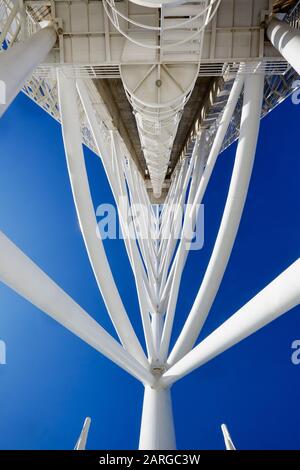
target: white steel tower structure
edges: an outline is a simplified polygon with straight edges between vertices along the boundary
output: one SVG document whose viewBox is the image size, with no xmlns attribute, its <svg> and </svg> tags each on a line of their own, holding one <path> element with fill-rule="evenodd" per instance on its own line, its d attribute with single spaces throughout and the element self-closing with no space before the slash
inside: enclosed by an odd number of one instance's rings
<svg viewBox="0 0 300 470">
<path fill-rule="evenodd" d="M 144 384 L 144 396 L 139 449 L 176 449 L 171 395 L 171 386 L 184 376 L 253 333 L 300 303 L 300 263 L 298 259 L 217 329 L 197 345 L 197 340 L 220 286 L 234 243 L 243 211 L 255 156 L 260 119 L 291 93 L 294 82 L 300 72 L 299 1 L 243 0 L 196 0 L 192 2 L 164 0 L 0 0 L 0 74 L 2 97 L 0 111 L 1 116 L 21 89 L 53 117 L 61 122 L 66 158 L 75 205 L 87 253 L 100 291 L 119 338 L 115 340 L 105 330 L 4 234 L 0 234 L 0 280 Z M 182 275 L 200 213 L 199 208 L 220 152 L 237 139 L 238 143 L 226 204 L 212 254 L 192 307 L 174 347 L 169 348 Z M 146 347 L 144 351 L 131 323 L 110 268 L 103 244 L 96 231 L 97 223 L 86 170 L 82 144 L 89 146 L 101 159 L 117 205 L 125 245 L 134 276 Z M 88 417 L 75 448 L 84 450 L 90 422 Z M 227 449 L 235 450 L 226 426 L 221 425 Z M 179 241 L 171 234 L 180 232 Z M 137 206 L 142 216 L 137 218 Z"/>
</svg>

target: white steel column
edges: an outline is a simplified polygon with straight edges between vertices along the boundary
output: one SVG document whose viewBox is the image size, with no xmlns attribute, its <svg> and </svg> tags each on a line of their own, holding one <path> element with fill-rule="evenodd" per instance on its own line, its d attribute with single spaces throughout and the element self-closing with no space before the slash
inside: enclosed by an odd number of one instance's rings
<svg viewBox="0 0 300 470">
<path fill-rule="evenodd" d="M 163 315 L 160 313 L 156 313 L 156 312 L 151 314 L 151 326 L 153 338 L 153 342 L 156 360 L 159 362 L 159 353 L 161 337 L 163 329 L 163 325 L 164 319 Z"/>
<path fill-rule="evenodd" d="M 300 74 L 300 30 L 293 27 L 283 22 L 276 19 L 272 19 L 267 29 L 267 34 L 274 47 L 278 50 L 291 66 Z"/>
<path fill-rule="evenodd" d="M 252 334 L 296 306 L 300 303 L 300 258 L 297 260 L 225 322 L 165 373 L 162 378 L 163 384 L 167 386 L 172 384 L 195 369 L 206 363 L 215 357 Z"/>
<path fill-rule="evenodd" d="M 26 80 L 33 71 L 36 66 L 44 60 L 56 42 L 56 33 L 54 27 L 47 27 L 39 31 L 23 42 L 15 44 L 7 50 L 0 53 L 0 80 L 4 82 L 6 90 L 5 104 L 0 103 L 0 117 L 2 116 L 23 86 Z"/>
<path fill-rule="evenodd" d="M 243 105 L 240 129 L 240 134 L 230 186 L 222 219 L 215 245 L 202 283 L 188 318 L 178 339 L 168 360 L 168 364 L 174 364 L 192 348 L 197 339 L 218 291 L 234 244 L 246 198 L 255 155 L 258 136 L 264 85 L 264 75 L 249 75 L 245 80 Z"/>
<path fill-rule="evenodd" d="M 158 389 L 145 386 L 142 417 L 139 447 L 140 450 L 175 450 L 176 446 L 172 406 L 170 388 L 162 389 Z"/>
<path fill-rule="evenodd" d="M 74 450 L 85 450 L 86 448 L 86 444 L 89 430 L 91 422 L 91 418 L 89 417 L 87 417 L 84 422 L 82 430 L 75 446 Z"/>
<path fill-rule="evenodd" d="M 30 302 L 105 356 L 145 384 L 153 383 L 153 375 L 135 359 L 90 316 L 65 292 L 11 241 L 0 231 L 0 281 L 4 283 Z"/>
<path fill-rule="evenodd" d="M 226 449 L 227 450 L 236 450 L 235 446 L 234 445 L 227 427 L 226 424 L 222 424 L 221 427 L 222 432 Z"/>
<path fill-rule="evenodd" d="M 77 95 L 75 81 L 65 77 L 62 71 L 58 71 L 58 91 L 62 125 L 62 129 L 69 174 L 75 204 L 86 248 L 93 271 L 100 291 L 102 295 L 109 314 L 124 347 L 138 360 L 147 367 L 147 360 L 128 317 L 114 280 L 106 255 L 101 238 L 97 236 L 97 223 L 93 203 L 91 197 L 81 141 L 80 126 L 79 116 L 77 102 Z"/>
</svg>

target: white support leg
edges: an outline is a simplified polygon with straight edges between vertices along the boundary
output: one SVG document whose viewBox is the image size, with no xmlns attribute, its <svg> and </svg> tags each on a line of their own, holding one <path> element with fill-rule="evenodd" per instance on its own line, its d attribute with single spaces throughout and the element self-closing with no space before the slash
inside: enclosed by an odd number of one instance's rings
<svg viewBox="0 0 300 470">
<path fill-rule="evenodd" d="M 176 446 L 172 407 L 170 389 L 157 389 L 146 386 L 144 393 L 143 409 L 142 416 L 139 446 L 139 450 L 175 450 Z"/>
<path fill-rule="evenodd" d="M 145 384 L 153 383 L 153 375 L 133 357 L 113 338 L 44 272 L 11 241 L 0 231 L 0 281 L 7 285 L 38 308 L 44 312 L 95 349 Z"/>
<path fill-rule="evenodd" d="M 93 203 L 91 197 L 81 141 L 80 123 L 77 104 L 77 95 L 75 81 L 71 79 L 66 78 L 62 72 L 58 70 L 58 91 L 62 125 L 62 129 L 69 174 L 75 204 L 86 248 L 93 271 L 100 291 L 102 295 L 109 314 L 121 341 L 124 347 L 140 362 L 147 368 L 147 360 L 129 319 L 115 283 L 105 252 L 101 237 L 97 237 L 97 223 Z"/>
<path fill-rule="evenodd" d="M 296 306 L 300 303 L 300 257 L 289 267 L 218 328 L 214 331 L 197 346 L 166 372 L 161 379 L 164 386 L 169 386 L 184 376 L 206 363 L 252 334 L 288 311 Z"/>
<path fill-rule="evenodd" d="M 241 119 L 240 134 L 234 167 L 227 199 L 215 246 L 202 283 L 190 313 L 179 337 L 168 360 L 168 364 L 173 365 L 193 347 L 197 339 L 218 291 L 233 247 L 245 203 L 255 155 L 258 136 L 264 85 L 264 75 L 251 75 L 246 78 L 245 82 L 243 108 Z"/>
<path fill-rule="evenodd" d="M 282 55 L 287 61 L 298 73 L 300 76 L 300 30 L 293 27 L 283 22 L 276 19 L 272 19 L 267 29 L 267 33 L 268 37 L 273 45 Z"/>
<path fill-rule="evenodd" d="M 47 27 L 39 31 L 23 42 L 15 44 L 6 51 L 2 51 L 0 54 L 0 79 L 5 85 L 5 104 L 0 102 L 0 118 L 22 88 L 27 79 L 33 71 L 36 66 L 44 60 L 56 42 L 56 33 L 54 27 Z"/>
<path fill-rule="evenodd" d="M 224 440 L 226 450 L 236 450 L 235 446 L 234 445 L 227 427 L 226 424 L 222 424 L 221 427 L 222 432 Z"/>
<path fill-rule="evenodd" d="M 91 422 L 91 418 L 89 417 L 87 417 L 84 422 L 82 430 L 75 446 L 74 450 L 85 450 L 86 448 L 87 439 L 90 426 Z"/>
</svg>

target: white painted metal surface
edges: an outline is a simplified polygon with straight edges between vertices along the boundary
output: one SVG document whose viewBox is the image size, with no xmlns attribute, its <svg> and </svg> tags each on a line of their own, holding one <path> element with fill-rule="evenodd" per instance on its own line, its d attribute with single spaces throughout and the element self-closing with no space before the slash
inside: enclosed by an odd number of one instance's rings
<svg viewBox="0 0 300 470">
<path fill-rule="evenodd" d="M 24 42 L 21 42 L 6 51 L 2 51 L 0 58 L 0 79 L 5 85 L 5 103 L 0 102 L 0 117 L 1 117 L 25 83 L 28 78 L 32 73 L 37 64 L 44 60 L 56 41 L 56 33 L 54 27 L 48 27 L 39 31 Z"/>
<path fill-rule="evenodd" d="M 236 450 L 236 449 L 233 443 L 227 427 L 226 424 L 222 424 L 221 427 L 221 428 L 223 435 L 225 446 L 226 450 Z"/>
<path fill-rule="evenodd" d="M 174 428 L 172 407 L 170 393 L 170 389 L 158 389 L 145 386 L 142 418 L 141 425 L 141 429 L 139 447 L 140 450 L 151 450 L 155 449 L 160 450 L 172 450 L 176 449 L 175 435 Z"/>
<path fill-rule="evenodd" d="M 89 417 L 87 417 L 84 422 L 83 427 L 77 442 L 75 446 L 74 450 L 85 450 L 90 426 L 91 422 L 91 418 Z"/>
<path fill-rule="evenodd" d="M 113 65 L 157 62 L 160 47 L 164 48 L 163 61 L 167 63 L 182 62 L 187 63 L 192 62 L 198 64 L 199 58 L 198 31 L 204 22 L 200 22 L 202 6 L 207 1 L 199 0 L 164 6 L 160 15 L 158 9 L 147 6 L 140 6 L 129 0 L 115 2 L 111 0 L 99 1 L 95 0 L 81 1 L 54 0 L 45 11 L 46 18 L 53 17 L 61 28 L 59 49 L 58 53 L 52 54 L 50 62 L 87 66 Z M 261 23 L 270 10 L 269 0 L 221 0 L 220 6 L 218 1 L 214 1 L 204 33 L 202 59 L 206 65 L 232 62 L 257 61 L 265 57 L 269 60 L 281 60 L 277 52 L 269 45 L 264 43 L 264 27 Z M 32 10 L 42 14 L 38 0 L 25 1 L 25 5 L 31 6 Z M 148 46 L 149 52 L 133 43 L 135 39 L 144 46 Z M 114 15 L 109 8 L 108 1 L 115 10 Z M 105 6 L 111 18 L 106 15 Z M 178 43 L 184 39 L 182 45 Z"/>
<path fill-rule="evenodd" d="M 272 19 L 268 27 L 267 32 L 269 38 L 274 46 L 300 75 L 300 60 L 299 56 L 300 46 L 300 32 L 298 29 L 294 28 L 283 22 L 276 19 Z"/>
</svg>

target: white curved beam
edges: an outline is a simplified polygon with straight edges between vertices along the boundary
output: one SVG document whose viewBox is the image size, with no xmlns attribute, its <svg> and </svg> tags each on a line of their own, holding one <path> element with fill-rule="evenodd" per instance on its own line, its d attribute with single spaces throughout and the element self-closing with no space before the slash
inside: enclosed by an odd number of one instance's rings
<svg viewBox="0 0 300 470">
<path fill-rule="evenodd" d="M 300 30 L 293 27 L 283 22 L 276 19 L 272 19 L 267 29 L 267 33 L 268 37 L 273 45 L 282 55 L 293 68 L 300 74 Z"/>
<path fill-rule="evenodd" d="M 4 283 L 30 302 L 98 351 L 132 375 L 145 384 L 153 382 L 152 374 L 134 358 L 89 315 L 65 292 L 9 239 L 0 231 L 0 281 Z"/>
<path fill-rule="evenodd" d="M 218 128 L 206 165 L 205 169 L 202 175 L 198 189 L 196 193 L 194 201 L 189 213 L 185 217 L 182 233 L 184 234 L 188 223 L 196 219 L 197 209 L 201 203 L 209 181 L 218 156 L 221 150 L 222 144 L 225 136 L 238 100 L 241 93 L 244 82 L 244 76 L 238 76 L 234 83 Z M 161 358 L 166 359 L 168 354 L 170 341 L 174 319 L 176 306 L 179 290 L 182 273 L 187 254 L 186 252 L 189 248 L 190 244 L 187 240 L 181 239 L 174 263 L 174 271 L 168 301 L 165 324 L 162 337 L 160 354 Z"/>
<path fill-rule="evenodd" d="M 111 153 L 109 153 L 106 143 L 104 141 L 103 136 L 101 132 L 101 128 L 95 114 L 95 109 L 93 108 L 85 82 L 83 79 L 76 79 L 76 85 L 79 96 L 88 122 L 100 157 L 103 164 L 104 169 L 115 199 L 116 203 L 118 202 L 119 191 L 115 172 L 113 166 L 113 161 Z"/>
<path fill-rule="evenodd" d="M 5 84 L 6 92 L 5 103 L 3 104 L 0 99 L 0 118 L 22 88 L 27 79 L 33 71 L 36 66 L 44 60 L 56 42 L 56 33 L 54 27 L 47 27 L 42 29 L 23 42 L 15 44 L 7 50 L 0 53 L 0 80 Z"/>
<path fill-rule="evenodd" d="M 240 129 L 240 134 L 232 176 L 222 220 L 212 254 L 202 283 L 188 318 L 168 360 L 168 364 L 173 365 L 193 347 L 197 339 L 218 291 L 234 244 L 246 198 L 254 160 L 258 135 L 264 84 L 264 75 L 252 75 L 247 77 L 245 81 L 243 106 Z"/>
<path fill-rule="evenodd" d="M 289 267 L 219 327 L 214 331 L 197 346 L 166 372 L 162 378 L 162 386 L 169 386 L 192 371 L 206 363 L 263 327 L 296 306 L 300 303 L 300 257 Z"/>
<path fill-rule="evenodd" d="M 128 317 L 114 280 L 106 255 L 101 238 L 97 236 L 97 223 L 89 186 L 81 140 L 81 133 L 79 116 L 77 102 L 77 95 L 75 81 L 65 77 L 62 71 L 58 71 L 58 92 L 62 126 L 62 130 L 69 175 L 76 209 L 89 259 L 100 291 L 102 295 L 109 314 L 124 348 L 146 367 L 148 362 Z"/>
<path fill-rule="evenodd" d="M 75 446 L 74 450 L 85 450 L 86 448 L 86 444 L 90 426 L 91 422 L 91 418 L 89 417 L 87 417 L 84 422 L 82 430 Z"/>
<path fill-rule="evenodd" d="M 129 260 L 131 264 L 136 284 L 144 331 L 147 350 L 150 360 L 153 356 L 154 350 L 152 338 L 148 304 L 148 298 L 152 299 L 151 293 L 148 288 L 147 283 L 147 278 L 144 267 L 141 261 L 135 240 L 132 240 L 130 236 L 126 236 L 128 224 L 127 218 L 130 213 L 125 181 L 122 165 L 119 142 L 115 132 L 111 131 L 111 142 L 114 155 L 109 155 L 103 140 L 103 136 L 88 94 L 88 91 L 83 80 L 77 80 L 77 89 L 91 129 L 100 156 L 118 208 L 121 226 L 124 236 L 124 240 Z M 123 204 L 120 204 L 120 196 L 123 200 Z M 115 167 L 112 163 L 113 159 L 114 156 Z"/>
</svg>

